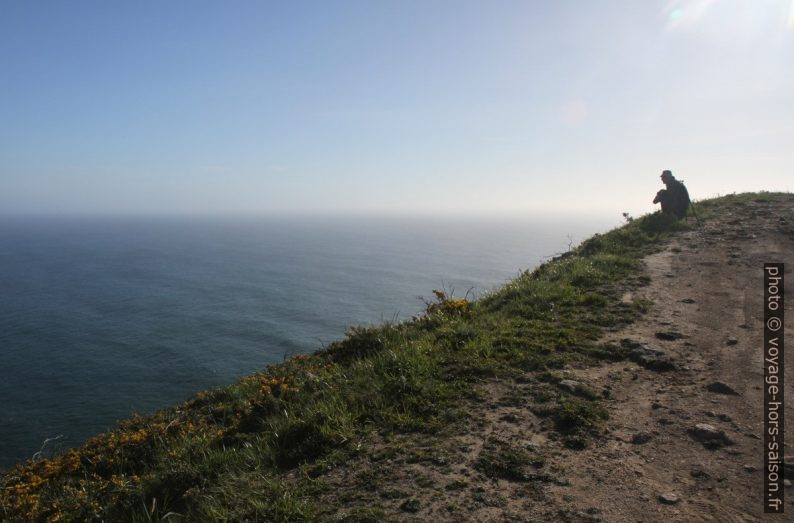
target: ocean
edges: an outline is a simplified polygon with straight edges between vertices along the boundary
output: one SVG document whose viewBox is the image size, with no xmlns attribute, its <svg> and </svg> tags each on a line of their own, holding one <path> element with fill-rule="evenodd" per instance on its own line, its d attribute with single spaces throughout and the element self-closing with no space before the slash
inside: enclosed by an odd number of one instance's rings
<svg viewBox="0 0 794 523">
<path fill-rule="evenodd" d="M 594 233 L 618 224 L 616 217 L 581 217 L 509 218 L 286 215 L 262 217 L 1 217 L 0 227 L 0 468 L 6 468 L 37 453 L 46 438 L 59 438 L 53 448 L 75 446 L 135 412 L 146 413 L 185 400 L 200 390 L 222 385 L 292 355 L 314 351 L 343 336 L 346 327 L 408 319 L 424 310 L 423 298 L 432 299 L 432 289 L 444 289 L 457 297 L 481 295 Z"/>
</svg>

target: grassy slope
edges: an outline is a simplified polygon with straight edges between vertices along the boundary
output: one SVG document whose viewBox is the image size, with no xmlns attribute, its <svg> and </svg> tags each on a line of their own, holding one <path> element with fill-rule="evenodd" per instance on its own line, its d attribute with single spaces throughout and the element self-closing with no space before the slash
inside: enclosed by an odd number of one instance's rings
<svg viewBox="0 0 794 523">
<path fill-rule="evenodd" d="M 122 421 L 116 430 L 95 437 L 82 446 L 51 459 L 19 465 L 0 478 L 0 518 L 7 520 L 151 520 L 185 517 L 190 520 L 227 519 L 313 520 L 324 512 L 311 501 L 329 493 L 323 476 L 356 455 L 367 454 L 372 435 L 421 433 L 442 436 L 467 415 L 457 398 L 475 398 L 478 382 L 529 373 L 539 382 L 558 379 L 546 371 L 572 362 L 593 363 L 624 358 L 623 348 L 597 343 L 605 329 L 618 329 L 641 314 L 648 304 L 621 302 L 622 293 L 647 281 L 640 258 L 662 247 L 669 237 L 688 226 L 654 213 L 590 239 L 571 252 L 522 275 L 491 294 L 471 303 L 440 294 L 424 315 L 404 323 L 351 329 L 346 339 L 312 355 L 296 357 L 222 388 L 207 391 L 176 407 Z M 552 418 L 557 434 L 571 447 L 585 447 L 592 429 L 607 415 L 597 398 L 566 395 L 540 414 Z M 708 219 L 723 206 L 740 205 L 752 198 L 772 198 L 775 194 L 731 195 L 699 203 L 700 219 Z M 358 519 L 367 519 L 365 510 Z"/>
</svg>

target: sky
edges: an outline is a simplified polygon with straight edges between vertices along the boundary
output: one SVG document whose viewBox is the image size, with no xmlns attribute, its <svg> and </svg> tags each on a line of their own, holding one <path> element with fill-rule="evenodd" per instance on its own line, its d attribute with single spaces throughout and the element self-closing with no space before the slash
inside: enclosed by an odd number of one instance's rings
<svg viewBox="0 0 794 523">
<path fill-rule="evenodd" d="M 662 169 L 671 169 L 696 199 L 749 190 L 791 190 L 794 171 L 794 0 L 763 0 L 347 1 L 99 1 L 49 2 L 33 1 L 0 3 L 0 213 L 202 214 L 294 212 L 476 213 L 555 212 L 650 212 Z"/>
</svg>

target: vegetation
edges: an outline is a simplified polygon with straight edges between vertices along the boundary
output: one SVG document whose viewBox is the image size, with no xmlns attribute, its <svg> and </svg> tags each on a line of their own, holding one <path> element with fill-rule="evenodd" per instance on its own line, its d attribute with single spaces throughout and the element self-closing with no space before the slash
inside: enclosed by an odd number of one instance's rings
<svg viewBox="0 0 794 523">
<path fill-rule="evenodd" d="M 230 386 L 207 391 L 178 406 L 121 422 L 116 430 L 96 436 L 80 447 L 54 457 L 20 464 L 0 477 L 0 519 L 13 521 L 170 520 L 314 520 L 323 510 L 312 502 L 328 489 L 324 476 L 353 457 L 373 452 L 372 441 L 420 435 L 439 440 L 467 416 L 461 398 L 477 401 L 478 385 L 486 380 L 525 377 L 537 384 L 537 400 L 547 406 L 538 413 L 551 419 L 555 429 L 572 447 L 581 448 L 607 415 L 596 395 L 573 394 L 553 385 L 556 370 L 570 363 L 588 364 L 625 358 L 625 349 L 597 342 L 606 330 L 621 328 L 647 309 L 648 304 L 622 302 L 625 291 L 646 283 L 641 258 L 659 248 L 669 236 L 692 225 L 655 214 L 629 220 L 625 226 L 597 236 L 478 300 L 455 299 L 440 291 L 423 315 L 403 323 L 350 329 L 346 338 L 315 354 L 298 356 L 243 379 Z M 493 441 L 482 453 L 478 466 L 486 475 L 523 480 L 543 458 Z M 728 205 L 737 205 L 754 196 L 740 195 L 700 203 L 701 221 Z M 378 507 L 358 507 L 348 516 L 351 521 L 383 519 Z M 415 451 L 417 459 L 443 460 L 443 454 Z M 377 452 L 405 452 L 404 447 L 381 445 Z M 404 511 L 415 511 L 417 501 L 395 493 L 406 498 Z M 371 488 L 373 478 L 362 478 L 358 488 Z"/>
</svg>

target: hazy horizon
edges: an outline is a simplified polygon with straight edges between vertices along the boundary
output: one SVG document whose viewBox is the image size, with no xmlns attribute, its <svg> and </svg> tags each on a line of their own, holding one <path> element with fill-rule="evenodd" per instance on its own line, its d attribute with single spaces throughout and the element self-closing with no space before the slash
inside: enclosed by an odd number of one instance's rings
<svg viewBox="0 0 794 523">
<path fill-rule="evenodd" d="M 553 219 L 569 217 L 578 219 L 591 217 L 624 220 L 620 209 L 604 210 L 582 210 L 578 209 L 548 210 L 516 209 L 471 209 L 412 210 L 371 209 L 361 210 L 307 209 L 263 210 L 213 210 L 171 211 L 163 210 L 145 211 L 83 210 L 79 209 L 59 210 L 31 210 L 5 211 L 0 208 L 0 216 L 10 218 L 38 218 L 91 219 L 95 218 L 142 219 L 213 219 L 248 220 L 292 218 L 314 218 L 333 217 L 342 219 L 367 218 L 380 219 L 484 219 L 517 219 L 536 220 Z"/>
<path fill-rule="evenodd" d="M 499 2 L 456 1 L 376 3 L 354 1 L 267 3 L 162 2 L 38 4 L 5 4 L 0 30 L 0 215 L 246 215 L 304 213 L 431 215 L 555 214 L 638 215 L 651 210 L 663 168 L 684 180 L 695 200 L 734 192 L 762 190 L 790 191 L 794 154 L 794 0 L 702 0 Z"/>
<path fill-rule="evenodd" d="M 477 298 L 600 230 L 597 220 L 397 220 L 316 218 L 253 221 L 208 219 L 58 220 L 0 220 L 0 396 L 8 403 L 0 412 L 0 470 L 33 455 L 47 438 L 64 435 L 62 442 L 72 447 L 135 412 L 148 412 L 183 401 L 200 390 L 223 385 L 292 355 L 313 352 L 342 337 L 349 326 L 407 320 L 424 310 L 435 289 L 443 289 L 455 297 Z"/>
</svg>

